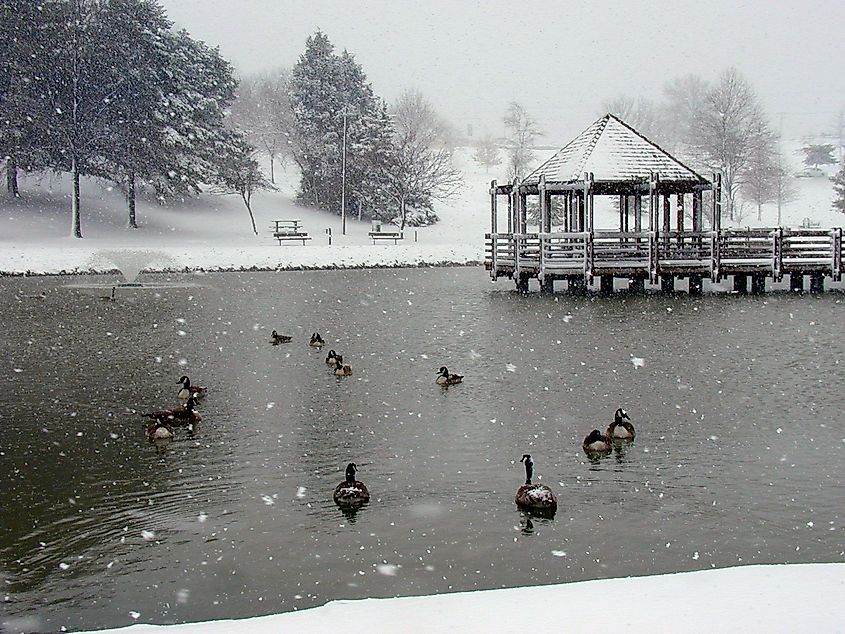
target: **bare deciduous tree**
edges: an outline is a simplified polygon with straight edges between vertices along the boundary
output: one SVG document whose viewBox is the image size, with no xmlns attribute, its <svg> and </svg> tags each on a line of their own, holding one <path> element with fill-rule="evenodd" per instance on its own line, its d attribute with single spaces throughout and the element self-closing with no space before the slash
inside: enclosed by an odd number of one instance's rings
<svg viewBox="0 0 845 634">
<path fill-rule="evenodd" d="M 514 101 L 510 103 L 503 119 L 507 132 L 507 140 L 509 144 L 508 155 L 509 178 L 522 178 L 530 165 L 536 158 L 532 148 L 536 138 L 542 134 L 536 120 L 526 112 L 522 105 Z"/>
<path fill-rule="evenodd" d="M 387 193 L 399 205 L 395 220 L 402 229 L 407 224 L 430 224 L 436 220 L 431 201 L 448 199 L 459 192 L 463 184 L 461 173 L 452 165 L 452 154 L 444 133 L 448 128 L 430 104 L 418 90 L 408 90 L 402 94 L 392 108 L 395 132 L 392 157 L 389 163 Z M 417 213 L 409 218 L 410 209 Z"/>
<path fill-rule="evenodd" d="M 488 173 L 491 167 L 499 164 L 501 159 L 498 146 L 494 138 L 488 134 L 479 141 L 476 147 L 476 151 L 474 155 L 474 160 L 484 166 Z"/>
<path fill-rule="evenodd" d="M 613 114 L 655 142 L 663 144 L 663 137 L 659 109 L 651 100 L 643 97 L 636 98 L 623 95 L 612 100 L 604 102 L 603 107 L 604 111 Z"/>
<path fill-rule="evenodd" d="M 730 68 L 723 72 L 718 83 L 707 93 L 704 105 L 693 122 L 693 142 L 696 146 L 697 152 L 711 169 L 718 170 L 722 173 L 727 215 L 733 221 L 737 193 L 754 154 L 754 149 L 769 132 L 762 107 L 753 89 L 735 68 Z"/>
<path fill-rule="evenodd" d="M 290 130 L 292 126 L 292 114 L 288 93 L 290 74 L 287 69 L 280 69 L 267 73 L 241 78 L 236 101 L 232 104 L 231 113 L 232 118 L 245 133 L 249 142 L 263 151 L 269 159 L 270 181 L 275 184 L 275 163 L 278 158 L 282 163 L 290 153 Z"/>
</svg>

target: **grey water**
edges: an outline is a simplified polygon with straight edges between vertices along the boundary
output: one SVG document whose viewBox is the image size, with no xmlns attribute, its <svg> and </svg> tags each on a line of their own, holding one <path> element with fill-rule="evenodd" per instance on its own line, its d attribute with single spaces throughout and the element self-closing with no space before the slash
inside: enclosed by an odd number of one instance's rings
<svg viewBox="0 0 845 634">
<path fill-rule="evenodd" d="M 243 617 L 307 608 L 335 599 L 440 593 L 766 563 L 844 561 L 843 491 L 845 474 L 843 294 L 740 296 L 519 296 L 504 282 L 493 285 L 479 268 L 164 275 L 157 290 L 118 290 L 116 302 L 105 302 L 60 278 L 0 279 L 0 325 L 0 625 L 46 631 Z M 195 438 L 180 430 L 172 443 L 158 449 L 146 442 L 141 412 L 176 405 L 177 380 L 182 373 L 209 389 Z M 554 520 L 533 518 L 518 511 L 512 497 L 525 476 L 518 458 L 532 453 L 537 477 L 555 490 L 560 504 Z M 607 458 L 590 462 L 580 444 L 591 428 L 605 429 L 617 407 L 625 407 L 637 428 L 636 442 Z M 333 505 L 332 492 L 348 462 L 356 462 L 373 498 L 354 515 Z M 341 379 L 332 375 L 323 361 L 329 347 L 341 353 L 355 374 Z M 439 366 L 467 376 L 463 384 L 444 389 L 434 383 Z M 311 332 L 320 331 L 329 344 L 321 352 L 306 345 Z M 269 346 L 272 329 L 295 337 L 289 345 Z M 77 278 L 79 285 L 98 284 L 98 278 Z"/>
</svg>

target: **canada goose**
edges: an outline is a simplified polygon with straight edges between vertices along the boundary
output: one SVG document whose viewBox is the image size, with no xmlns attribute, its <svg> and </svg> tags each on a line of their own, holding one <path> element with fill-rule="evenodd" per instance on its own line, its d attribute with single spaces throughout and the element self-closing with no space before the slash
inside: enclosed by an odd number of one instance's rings
<svg viewBox="0 0 845 634">
<path fill-rule="evenodd" d="M 184 375 L 177 381 L 177 384 L 181 384 L 182 388 L 177 392 L 177 398 L 181 400 L 186 400 L 192 395 L 195 399 L 199 399 L 205 396 L 208 388 L 200 386 L 192 385 L 188 376 Z"/>
<path fill-rule="evenodd" d="M 447 367 L 443 366 L 438 370 L 438 375 L 436 380 L 436 384 L 443 386 L 455 385 L 461 383 L 464 375 L 450 374 Z"/>
<path fill-rule="evenodd" d="M 548 486 L 540 484 L 532 484 L 533 468 L 533 460 L 529 454 L 524 454 L 520 461 L 525 463 L 526 478 L 525 482 L 518 490 L 516 494 L 515 501 L 518 507 L 524 510 L 553 515 L 557 507 L 557 501 L 555 495 Z"/>
<path fill-rule="evenodd" d="M 309 343 L 309 346 L 317 348 L 321 348 L 325 343 L 319 332 L 314 332 L 311 336 Z"/>
<path fill-rule="evenodd" d="M 25 296 L 29 299 L 32 299 L 40 301 L 42 301 L 46 299 L 46 292 L 43 291 L 36 295 L 29 295 Z"/>
<path fill-rule="evenodd" d="M 146 435 L 149 441 L 153 442 L 173 439 L 174 435 L 172 428 L 167 422 L 158 421 L 149 425 L 146 430 Z"/>
<path fill-rule="evenodd" d="M 331 367 L 336 367 L 337 363 L 337 355 L 334 349 L 330 349 L 324 362 Z"/>
<path fill-rule="evenodd" d="M 115 292 L 116 294 L 116 287 L 113 286 L 111 290 L 111 294 L 109 295 L 101 296 L 98 298 L 102 301 L 107 302 L 112 302 L 116 301 Z"/>
<path fill-rule="evenodd" d="M 348 376 L 352 374 L 352 369 L 350 365 L 346 365 L 343 363 L 343 359 L 342 355 L 336 355 L 335 359 L 336 361 L 335 370 L 334 372 L 336 376 Z"/>
<path fill-rule="evenodd" d="M 336 504 L 340 505 L 349 506 L 360 505 L 369 501 L 369 493 L 366 485 L 362 482 L 356 480 L 356 474 L 357 468 L 355 463 L 349 463 L 346 468 L 346 475 L 345 480 L 339 483 L 334 491 L 333 498 Z"/>
<path fill-rule="evenodd" d="M 276 330 L 272 330 L 270 342 L 273 345 L 277 345 L 283 343 L 288 343 L 292 340 L 292 336 L 283 335 L 279 335 Z"/>
<path fill-rule="evenodd" d="M 622 408 L 618 408 L 614 415 L 614 420 L 609 426 L 607 430 L 607 437 L 613 440 L 623 440 L 632 441 L 636 433 L 635 429 L 627 413 Z"/>
<path fill-rule="evenodd" d="M 196 402 L 195 396 L 191 395 L 186 401 L 185 406 L 167 410 L 158 410 L 143 414 L 144 417 L 150 418 L 168 426 L 187 427 L 190 433 L 194 433 L 202 418 L 199 412 L 194 409 Z"/>
<path fill-rule="evenodd" d="M 583 442 L 583 449 L 588 456 L 595 456 L 606 455 L 612 451 L 612 443 L 609 437 L 598 430 L 593 429 Z"/>
</svg>

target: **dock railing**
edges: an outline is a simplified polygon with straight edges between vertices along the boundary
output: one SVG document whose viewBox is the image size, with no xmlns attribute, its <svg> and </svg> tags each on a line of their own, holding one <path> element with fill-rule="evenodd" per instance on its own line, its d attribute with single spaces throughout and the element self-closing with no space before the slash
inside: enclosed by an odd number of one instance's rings
<svg viewBox="0 0 845 634">
<path fill-rule="evenodd" d="M 728 228 L 717 233 L 685 231 L 620 232 L 616 231 L 531 233 L 499 233 L 486 235 L 485 264 L 493 277 L 508 276 L 569 276 L 582 274 L 587 278 L 597 275 L 642 275 L 654 280 L 661 274 L 709 274 L 714 281 L 731 274 L 754 274 L 770 276 L 779 281 L 785 273 L 818 273 L 829 275 L 835 280 L 841 280 L 843 252 L 842 229 Z"/>
</svg>

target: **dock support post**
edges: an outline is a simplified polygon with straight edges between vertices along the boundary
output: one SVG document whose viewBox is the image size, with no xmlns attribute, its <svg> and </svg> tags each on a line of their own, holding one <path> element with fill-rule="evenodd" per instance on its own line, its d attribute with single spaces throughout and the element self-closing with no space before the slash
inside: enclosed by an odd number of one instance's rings
<svg viewBox="0 0 845 634">
<path fill-rule="evenodd" d="M 789 278 L 790 276 L 790 291 L 795 292 L 803 292 L 804 274 L 796 272 L 791 272 Z"/>
<path fill-rule="evenodd" d="M 752 294 L 761 294 L 765 292 L 765 286 L 766 276 L 762 274 L 752 274 L 751 278 L 752 280 Z"/>
<path fill-rule="evenodd" d="M 546 294 L 554 294 L 554 278 L 550 276 L 545 276 L 540 282 L 540 289 L 541 293 Z"/>
<path fill-rule="evenodd" d="M 516 281 L 516 290 L 521 294 L 527 294 L 529 290 L 529 276 L 525 274 L 520 274 Z"/>
<path fill-rule="evenodd" d="M 611 275 L 601 275 L 600 278 L 600 294 L 605 295 L 612 295 L 614 291 L 614 277 Z"/>
<path fill-rule="evenodd" d="M 567 276 L 567 290 L 571 293 L 576 293 L 578 294 L 585 293 L 587 287 L 585 278 L 581 275 L 575 276 Z"/>
<path fill-rule="evenodd" d="M 733 291 L 744 294 L 748 293 L 748 276 L 745 274 L 734 274 L 733 279 Z"/>
<path fill-rule="evenodd" d="M 637 276 L 629 278 L 628 291 L 634 293 L 641 294 L 645 292 L 645 278 L 640 276 Z"/>
<path fill-rule="evenodd" d="M 820 293 L 824 291 L 824 274 L 820 272 L 813 272 L 810 276 L 810 293 Z"/>
<path fill-rule="evenodd" d="M 675 289 L 675 281 L 673 275 L 660 275 L 660 288 L 662 293 L 673 293 Z"/>
<path fill-rule="evenodd" d="M 699 274 L 691 274 L 689 277 L 689 294 L 695 296 L 700 296 L 703 291 L 703 277 Z"/>
</svg>

